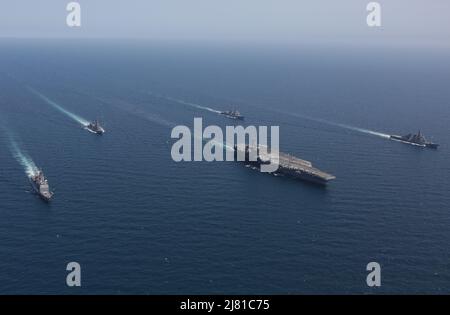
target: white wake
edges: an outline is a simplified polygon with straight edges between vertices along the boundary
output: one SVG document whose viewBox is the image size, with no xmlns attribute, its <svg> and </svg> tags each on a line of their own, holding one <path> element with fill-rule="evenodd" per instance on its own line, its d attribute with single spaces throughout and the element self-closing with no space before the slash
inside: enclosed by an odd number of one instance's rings
<svg viewBox="0 0 450 315">
<path fill-rule="evenodd" d="M 60 105 L 55 102 L 36 90 L 30 87 L 28 87 L 29 90 L 47 103 L 62 113 L 79 123 L 84 126 L 86 126 L 90 123 L 87 120 L 67 110 Z"/>
<path fill-rule="evenodd" d="M 174 102 L 188 106 L 199 109 L 211 112 L 220 114 L 222 112 L 221 111 L 214 109 L 210 107 L 204 106 L 194 103 L 189 102 L 179 99 L 168 96 L 158 95 L 160 94 L 155 94 L 151 92 L 149 92 L 149 94 Z"/>
<path fill-rule="evenodd" d="M 12 136 L 9 137 L 10 141 L 10 146 L 12 154 L 17 161 L 23 166 L 24 170 L 28 177 L 30 177 L 36 175 L 38 169 L 31 157 L 22 150 L 21 150 L 19 146 Z"/>
<path fill-rule="evenodd" d="M 363 128 L 361 128 L 345 124 L 329 121 L 324 119 L 316 118 L 310 116 L 293 113 L 289 113 L 290 115 L 306 119 L 313 121 L 322 123 L 354 131 L 380 137 L 387 139 L 389 139 L 391 135 L 383 133 Z"/>
</svg>

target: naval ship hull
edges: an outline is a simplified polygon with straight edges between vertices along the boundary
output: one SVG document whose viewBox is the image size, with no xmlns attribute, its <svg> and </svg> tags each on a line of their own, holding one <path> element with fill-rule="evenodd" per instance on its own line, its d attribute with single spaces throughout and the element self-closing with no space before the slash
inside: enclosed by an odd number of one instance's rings
<svg viewBox="0 0 450 315">
<path fill-rule="evenodd" d="M 273 172 L 272 174 L 285 176 L 285 177 L 298 180 L 304 181 L 313 184 L 322 186 L 326 186 L 331 180 L 336 177 L 328 178 L 321 176 L 317 176 L 302 170 L 294 169 L 287 168 L 280 165 L 277 171 Z M 262 164 L 266 164 L 263 161 L 260 160 L 256 161 L 242 161 L 247 165 L 253 166 L 259 169 Z"/>
<path fill-rule="evenodd" d="M 331 179 L 326 179 L 322 177 L 313 175 L 308 173 L 297 170 L 292 170 L 281 167 L 277 172 L 282 174 L 291 178 L 298 179 L 304 181 L 306 181 L 313 184 L 322 185 L 327 185 Z"/>
<path fill-rule="evenodd" d="M 406 144 L 422 147 L 427 148 L 434 149 L 438 149 L 439 145 L 439 144 L 428 142 L 422 143 L 418 143 L 410 141 L 406 139 L 402 136 L 392 135 L 390 137 L 391 140 L 400 142 Z"/>
<path fill-rule="evenodd" d="M 92 129 L 87 126 L 86 125 L 85 129 L 94 134 L 101 135 L 105 134 L 104 133 L 104 130 L 99 130 L 97 131 Z"/>
<path fill-rule="evenodd" d="M 279 174 L 291 178 L 296 179 L 323 186 L 327 185 L 330 181 L 335 179 L 336 177 L 332 175 L 319 170 L 319 169 L 313 167 L 311 163 L 307 161 L 288 155 L 284 153 L 279 153 L 279 166 L 277 170 L 271 174 Z M 249 159 L 248 146 L 246 146 L 245 151 L 245 159 L 243 163 L 259 168 L 264 164 L 267 164 L 267 158 L 262 158 L 258 150 L 258 155 L 256 161 L 250 161 Z M 235 145 L 235 158 L 237 161 L 238 150 Z"/>
<path fill-rule="evenodd" d="M 230 119 L 236 120 L 240 120 L 242 121 L 244 120 L 244 116 L 239 116 L 231 115 L 223 112 L 220 114 Z"/>
<path fill-rule="evenodd" d="M 41 193 L 38 185 L 30 178 L 29 177 L 29 181 L 31 186 L 33 190 L 42 200 L 46 202 L 50 202 L 51 198 L 51 196 L 47 196 Z"/>
</svg>

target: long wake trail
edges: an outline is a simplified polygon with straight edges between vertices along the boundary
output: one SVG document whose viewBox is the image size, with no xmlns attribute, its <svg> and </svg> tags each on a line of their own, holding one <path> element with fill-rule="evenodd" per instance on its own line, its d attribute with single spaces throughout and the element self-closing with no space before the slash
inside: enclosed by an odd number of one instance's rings
<svg viewBox="0 0 450 315">
<path fill-rule="evenodd" d="M 321 123 L 327 124 L 333 126 L 342 128 L 358 132 L 371 135 L 376 136 L 387 139 L 390 139 L 390 135 L 388 134 L 383 133 L 363 128 L 361 128 L 345 124 L 335 122 L 323 119 L 311 117 L 311 116 L 304 115 L 293 113 L 285 113 L 288 114 L 298 117 Z"/>
<path fill-rule="evenodd" d="M 149 92 L 149 94 L 174 102 L 184 105 L 199 109 L 215 113 L 219 114 L 222 112 L 221 111 L 214 109 L 210 107 L 204 106 L 194 103 L 189 102 L 179 99 L 168 96 L 161 95 L 152 93 L 153 92 Z"/>
<path fill-rule="evenodd" d="M 37 174 L 38 169 L 36 165 L 30 156 L 22 149 L 21 148 L 15 138 L 9 130 L 4 126 L 3 126 L 9 140 L 9 145 L 11 153 L 18 163 L 23 167 L 25 174 L 29 177 L 33 176 Z"/>
<path fill-rule="evenodd" d="M 177 124 L 173 122 L 169 121 L 154 113 L 150 113 L 142 109 L 135 105 L 125 101 L 116 99 L 115 100 L 98 97 L 95 97 L 95 99 L 101 102 L 115 107 L 120 110 L 125 111 L 140 118 L 162 126 L 172 128 L 176 126 Z"/>
<path fill-rule="evenodd" d="M 380 137 L 382 138 L 389 139 L 391 135 L 363 128 L 361 128 L 345 124 L 333 122 L 325 119 L 315 118 L 310 116 L 293 113 L 284 113 L 294 116 L 325 124 L 350 130 L 362 133 Z M 222 112 L 212 108 L 193 103 L 182 100 L 168 96 L 156 94 L 149 92 L 152 95 L 169 100 L 170 101 L 185 105 L 196 108 L 220 114 Z"/>
<path fill-rule="evenodd" d="M 55 102 L 36 90 L 30 87 L 27 87 L 30 91 L 48 104 L 75 121 L 84 126 L 86 126 L 90 123 L 87 120 L 67 110 L 60 105 Z"/>
<path fill-rule="evenodd" d="M 174 122 L 166 120 L 156 114 L 148 113 L 147 111 L 140 109 L 133 105 L 124 101 L 120 101 L 116 100 L 115 102 L 97 97 L 96 99 L 104 103 L 109 104 L 118 108 L 126 111 L 148 121 L 158 124 L 165 127 L 173 128 L 178 125 Z M 234 148 L 226 143 L 221 143 L 217 141 L 212 142 L 222 149 L 228 150 L 230 151 L 234 151 Z M 207 141 L 206 140 L 195 135 L 192 136 L 196 139 L 199 139 L 203 141 Z"/>
<path fill-rule="evenodd" d="M 383 133 L 367 129 L 351 126 L 343 124 L 335 124 L 338 126 L 359 132 L 376 136 L 381 137 L 386 139 L 390 139 L 390 135 L 388 134 Z"/>
</svg>

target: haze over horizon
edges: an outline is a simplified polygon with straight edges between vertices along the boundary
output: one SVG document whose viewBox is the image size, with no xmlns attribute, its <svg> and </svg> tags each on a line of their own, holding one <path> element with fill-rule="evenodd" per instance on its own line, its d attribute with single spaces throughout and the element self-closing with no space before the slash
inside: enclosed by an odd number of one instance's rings
<svg viewBox="0 0 450 315">
<path fill-rule="evenodd" d="M 374 42 L 380 44 L 392 44 L 427 43 L 447 45 L 450 38 L 450 21 L 447 17 L 450 7 L 450 3 L 445 0 L 437 0 L 432 2 L 421 0 L 378 1 L 382 8 L 382 27 L 368 27 L 366 23 L 367 12 L 366 5 L 371 1 L 350 0 L 337 2 L 324 0 L 312 1 L 285 0 L 281 2 L 270 0 L 230 0 L 226 1 L 192 0 L 188 1 L 178 0 L 137 0 L 119 3 L 114 1 L 100 0 L 92 1 L 80 0 L 82 24 L 80 28 L 71 28 L 66 25 L 66 5 L 71 1 L 43 0 L 39 2 L 39 7 L 31 6 L 24 0 L 1 4 L 0 19 L 0 37 L 15 38 L 131 38 L 176 41 L 242 41 L 274 43 L 298 43 L 314 41 L 351 41 L 357 43 Z"/>
</svg>

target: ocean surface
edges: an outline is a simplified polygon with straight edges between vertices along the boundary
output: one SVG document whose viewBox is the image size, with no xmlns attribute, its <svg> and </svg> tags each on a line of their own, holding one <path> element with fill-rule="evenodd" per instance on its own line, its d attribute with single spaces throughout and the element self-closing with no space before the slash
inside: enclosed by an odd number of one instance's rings
<svg viewBox="0 0 450 315">
<path fill-rule="evenodd" d="M 422 48 L 305 46 L 289 49 L 262 46 L 126 41 L 0 40 L 0 294 L 86 294 L 178 294 L 431 293 L 450 293 L 450 88 L 450 53 Z M 245 124 L 279 126 L 281 150 L 310 161 L 317 167 L 338 177 L 325 188 L 259 172 L 234 162 L 174 162 L 171 158 L 171 128 L 176 125 L 192 126 L 194 117 L 202 117 L 205 125 L 225 125 L 234 123 L 215 111 L 237 108 L 246 116 Z M 31 192 L 27 176 L 36 167 L 43 169 L 56 196 L 48 205 Z M 420 131 L 442 145 L 436 152 L 387 140 L 384 134 L 403 134 Z M 381 288 L 369 288 L 366 284 L 366 265 L 373 261 L 381 263 Z M 81 288 L 66 287 L 66 264 L 72 261 L 81 264 Z M 99 118 L 107 132 L 101 137 L 83 130 L 81 122 Z"/>
</svg>

